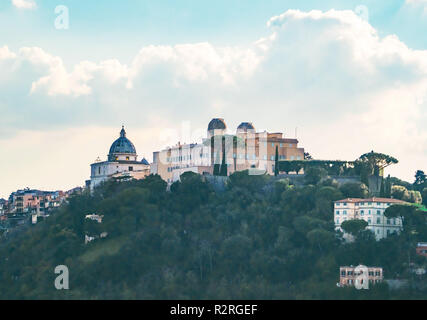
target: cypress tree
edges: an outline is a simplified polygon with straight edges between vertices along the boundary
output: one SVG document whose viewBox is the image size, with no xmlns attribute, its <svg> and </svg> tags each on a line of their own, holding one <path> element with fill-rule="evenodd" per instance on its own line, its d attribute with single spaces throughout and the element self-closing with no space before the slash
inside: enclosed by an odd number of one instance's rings
<svg viewBox="0 0 427 320">
<path fill-rule="evenodd" d="M 275 161 L 275 166 L 274 175 L 277 176 L 278 176 L 279 172 L 279 159 L 278 146 L 276 146 Z"/>
<path fill-rule="evenodd" d="M 390 198 L 391 196 L 391 186 L 390 175 L 388 175 L 387 179 L 386 177 L 385 186 L 385 197 Z"/>
<path fill-rule="evenodd" d="M 380 193 L 380 197 L 385 197 L 385 185 L 384 178 L 381 178 L 381 186 Z"/>
<path fill-rule="evenodd" d="M 223 137 L 222 140 L 222 161 L 220 171 L 220 175 L 223 176 L 227 176 L 228 174 L 228 170 L 226 162 L 225 147 L 225 137 Z"/>
</svg>

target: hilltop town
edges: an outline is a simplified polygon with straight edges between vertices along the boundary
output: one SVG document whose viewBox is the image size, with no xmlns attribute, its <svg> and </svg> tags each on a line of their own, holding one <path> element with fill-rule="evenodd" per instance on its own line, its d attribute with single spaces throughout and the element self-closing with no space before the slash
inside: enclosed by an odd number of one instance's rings
<svg viewBox="0 0 427 320">
<path fill-rule="evenodd" d="M 352 161 L 315 159 L 294 139 L 286 138 L 283 133 L 258 132 L 250 121 L 241 123 L 233 134 L 228 133 L 225 120 L 216 118 L 209 123 L 206 137 L 200 143 L 180 144 L 154 152 L 151 165 L 144 157 L 139 161 L 136 149 L 123 127 L 117 140 L 112 143 L 106 161 L 99 160 L 90 165 L 91 175 L 84 188 L 53 192 L 25 189 L 12 193 L 8 200 L 0 199 L 2 252 L 12 260 L 21 259 L 5 245 L 23 240 L 30 249 L 33 235 L 25 233 L 31 225 L 40 233 L 50 237 L 59 232 L 64 235 L 61 242 L 66 250 L 57 254 L 65 259 L 74 257 L 88 265 L 120 255 L 120 261 L 135 261 L 122 247 L 127 244 L 132 252 L 145 259 L 147 254 L 173 255 L 164 272 L 171 272 L 192 281 L 199 290 L 192 296 L 187 290 L 184 296 L 224 298 L 225 293 L 209 287 L 234 268 L 247 275 L 263 277 L 259 285 L 278 289 L 272 282 L 280 281 L 286 287 L 277 291 L 280 298 L 303 294 L 306 279 L 314 280 L 311 267 L 301 265 L 310 257 L 316 270 L 325 277 L 320 282 L 339 289 L 350 287 L 368 289 L 369 285 L 377 287 L 377 297 L 382 297 L 393 288 L 401 294 L 417 295 L 427 288 L 419 284 L 424 282 L 427 264 L 427 226 L 426 222 L 427 178 L 423 171 L 417 171 L 414 184 L 384 175 L 385 168 L 398 162 L 394 157 L 371 151 Z M 174 294 L 155 290 L 154 296 L 149 295 L 146 288 L 141 291 L 134 288 L 136 296 L 164 298 Z M 335 290 L 322 288 L 318 294 L 335 296 Z M 388 244 L 397 250 L 392 253 L 379 252 Z M 235 287 L 234 297 L 251 297 Z M 155 243 L 159 251 L 154 253 L 147 243 Z M 133 236 L 143 243 L 128 243 Z M 172 267 L 180 258 L 186 263 Z M 212 290 L 207 296 L 200 295 L 203 290 Z M 44 255 L 39 245 L 32 249 Z M 383 282 L 390 288 L 384 292 Z M 144 247 L 145 253 L 136 253 Z M 247 279 L 247 285 L 256 285 Z M 22 294 L 17 287 L 15 295 Z M 308 296 L 312 298 L 317 296 L 311 292 Z M 182 257 L 190 252 L 190 258 Z"/>
</svg>

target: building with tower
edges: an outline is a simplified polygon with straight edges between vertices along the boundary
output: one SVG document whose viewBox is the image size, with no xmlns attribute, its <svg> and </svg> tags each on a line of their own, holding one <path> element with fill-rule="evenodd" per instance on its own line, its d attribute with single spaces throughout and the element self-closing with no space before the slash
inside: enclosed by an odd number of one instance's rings
<svg viewBox="0 0 427 320">
<path fill-rule="evenodd" d="M 101 161 L 99 158 L 95 163 L 91 164 L 91 178 L 89 184 L 91 190 L 101 183 L 111 178 L 117 178 L 142 179 L 150 174 L 150 165 L 144 157 L 141 161 L 138 161 L 138 156 L 135 148 L 132 142 L 127 138 L 125 129 L 122 127 L 119 138 L 113 142 L 110 148 L 107 161 Z"/>
<path fill-rule="evenodd" d="M 243 122 L 239 125 L 234 133 L 230 133 L 223 118 L 214 118 L 209 122 L 207 130 L 207 138 L 202 139 L 202 143 L 178 144 L 153 153 L 153 162 L 151 166 L 151 173 L 160 175 L 162 179 L 170 183 L 177 181 L 182 173 L 189 171 L 201 174 L 214 174 L 218 167 L 225 163 L 227 176 L 236 171 L 241 171 L 249 169 L 255 169 L 261 173 L 274 174 L 276 149 L 280 160 L 304 160 L 304 149 L 298 147 L 298 140 L 285 138 L 283 133 L 256 132 L 254 125 L 249 122 Z"/>
</svg>

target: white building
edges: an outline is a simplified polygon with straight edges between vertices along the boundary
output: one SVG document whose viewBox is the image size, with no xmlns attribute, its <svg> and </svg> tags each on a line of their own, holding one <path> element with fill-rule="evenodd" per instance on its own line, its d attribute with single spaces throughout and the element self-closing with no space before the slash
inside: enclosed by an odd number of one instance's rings
<svg viewBox="0 0 427 320">
<path fill-rule="evenodd" d="M 214 174 L 216 168 L 224 162 L 227 167 L 227 175 L 239 171 L 256 169 L 259 174 L 265 173 L 274 175 L 275 158 L 277 150 L 279 160 L 304 160 L 304 149 L 298 147 L 298 140 L 287 138 L 281 132 L 271 133 L 266 131 L 257 132 L 253 124 L 249 122 L 242 122 L 232 134 L 228 134 L 227 126 L 223 118 L 215 118 L 210 121 L 207 130 L 207 138 L 203 138 L 200 143 L 183 144 L 179 143 L 174 146 L 153 153 L 153 162 L 151 166 L 151 173 L 159 175 L 170 184 L 180 179 L 180 175 L 188 171 L 203 174 Z"/>
<path fill-rule="evenodd" d="M 133 144 L 126 136 L 126 132 L 123 126 L 119 138 L 111 145 L 108 156 L 108 160 L 103 162 L 99 160 L 91 165 L 91 172 L 90 189 L 92 190 L 101 183 L 113 177 L 122 177 L 127 178 L 142 179 L 150 174 L 150 165 L 145 158 L 140 161 L 137 160 L 137 155 L 136 150 Z"/>
<path fill-rule="evenodd" d="M 344 221 L 356 219 L 365 220 L 368 224 L 367 229 L 371 230 L 374 233 L 377 240 L 384 238 L 393 233 L 400 232 L 403 226 L 401 218 L 394 218 L 388 219 L 384 214 L 385 209 L 394 204 L 401 204 L 405 202 L 396 199 L 380 198 L 374 198 L 365 199 L 351 198 L 335 201 L 334 206 L 334 221 L 336 230 L 344 231 L 340 227 Z"/>
</svg>

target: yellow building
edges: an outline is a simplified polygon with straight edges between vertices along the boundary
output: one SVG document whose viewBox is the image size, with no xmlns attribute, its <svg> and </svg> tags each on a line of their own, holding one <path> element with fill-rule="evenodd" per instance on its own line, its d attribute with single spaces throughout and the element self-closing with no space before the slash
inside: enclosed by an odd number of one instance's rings
<svg viewBox="0 0 427 320">
<path fill-rule="evenodd" d="M 304 160 L 304 149 L 298 147 L 298 140 L 285 138 L 282 133 L 256 132 L 255 128 L 252 123 L 246 122 L 241 123 L 237 128 L 235 134 L 228 134 L 226 124 L 224 120 L 219 118 L 215 118 L 208 124 L 207 137 L 201 143 L 187 144 L 179 144 L 153 153 L 153 162 L 151 166 L 151 173 L 160 175 L 163 179 L 169 183 L 179 180 L 180 175 L 185 172 L 190 171 L 201 174 L 213 174 L 214 170 L 215 164 L 220 165 L 224 159 L 228 169 L 226 173 L 231 174 L 236 171 L 241 171 L 249 169 L 258 169 L 259 172 L 265 172 L 269 174 L 274 174 L 275 156 L 277 147 L 279 160 Z"/>
</svg>

